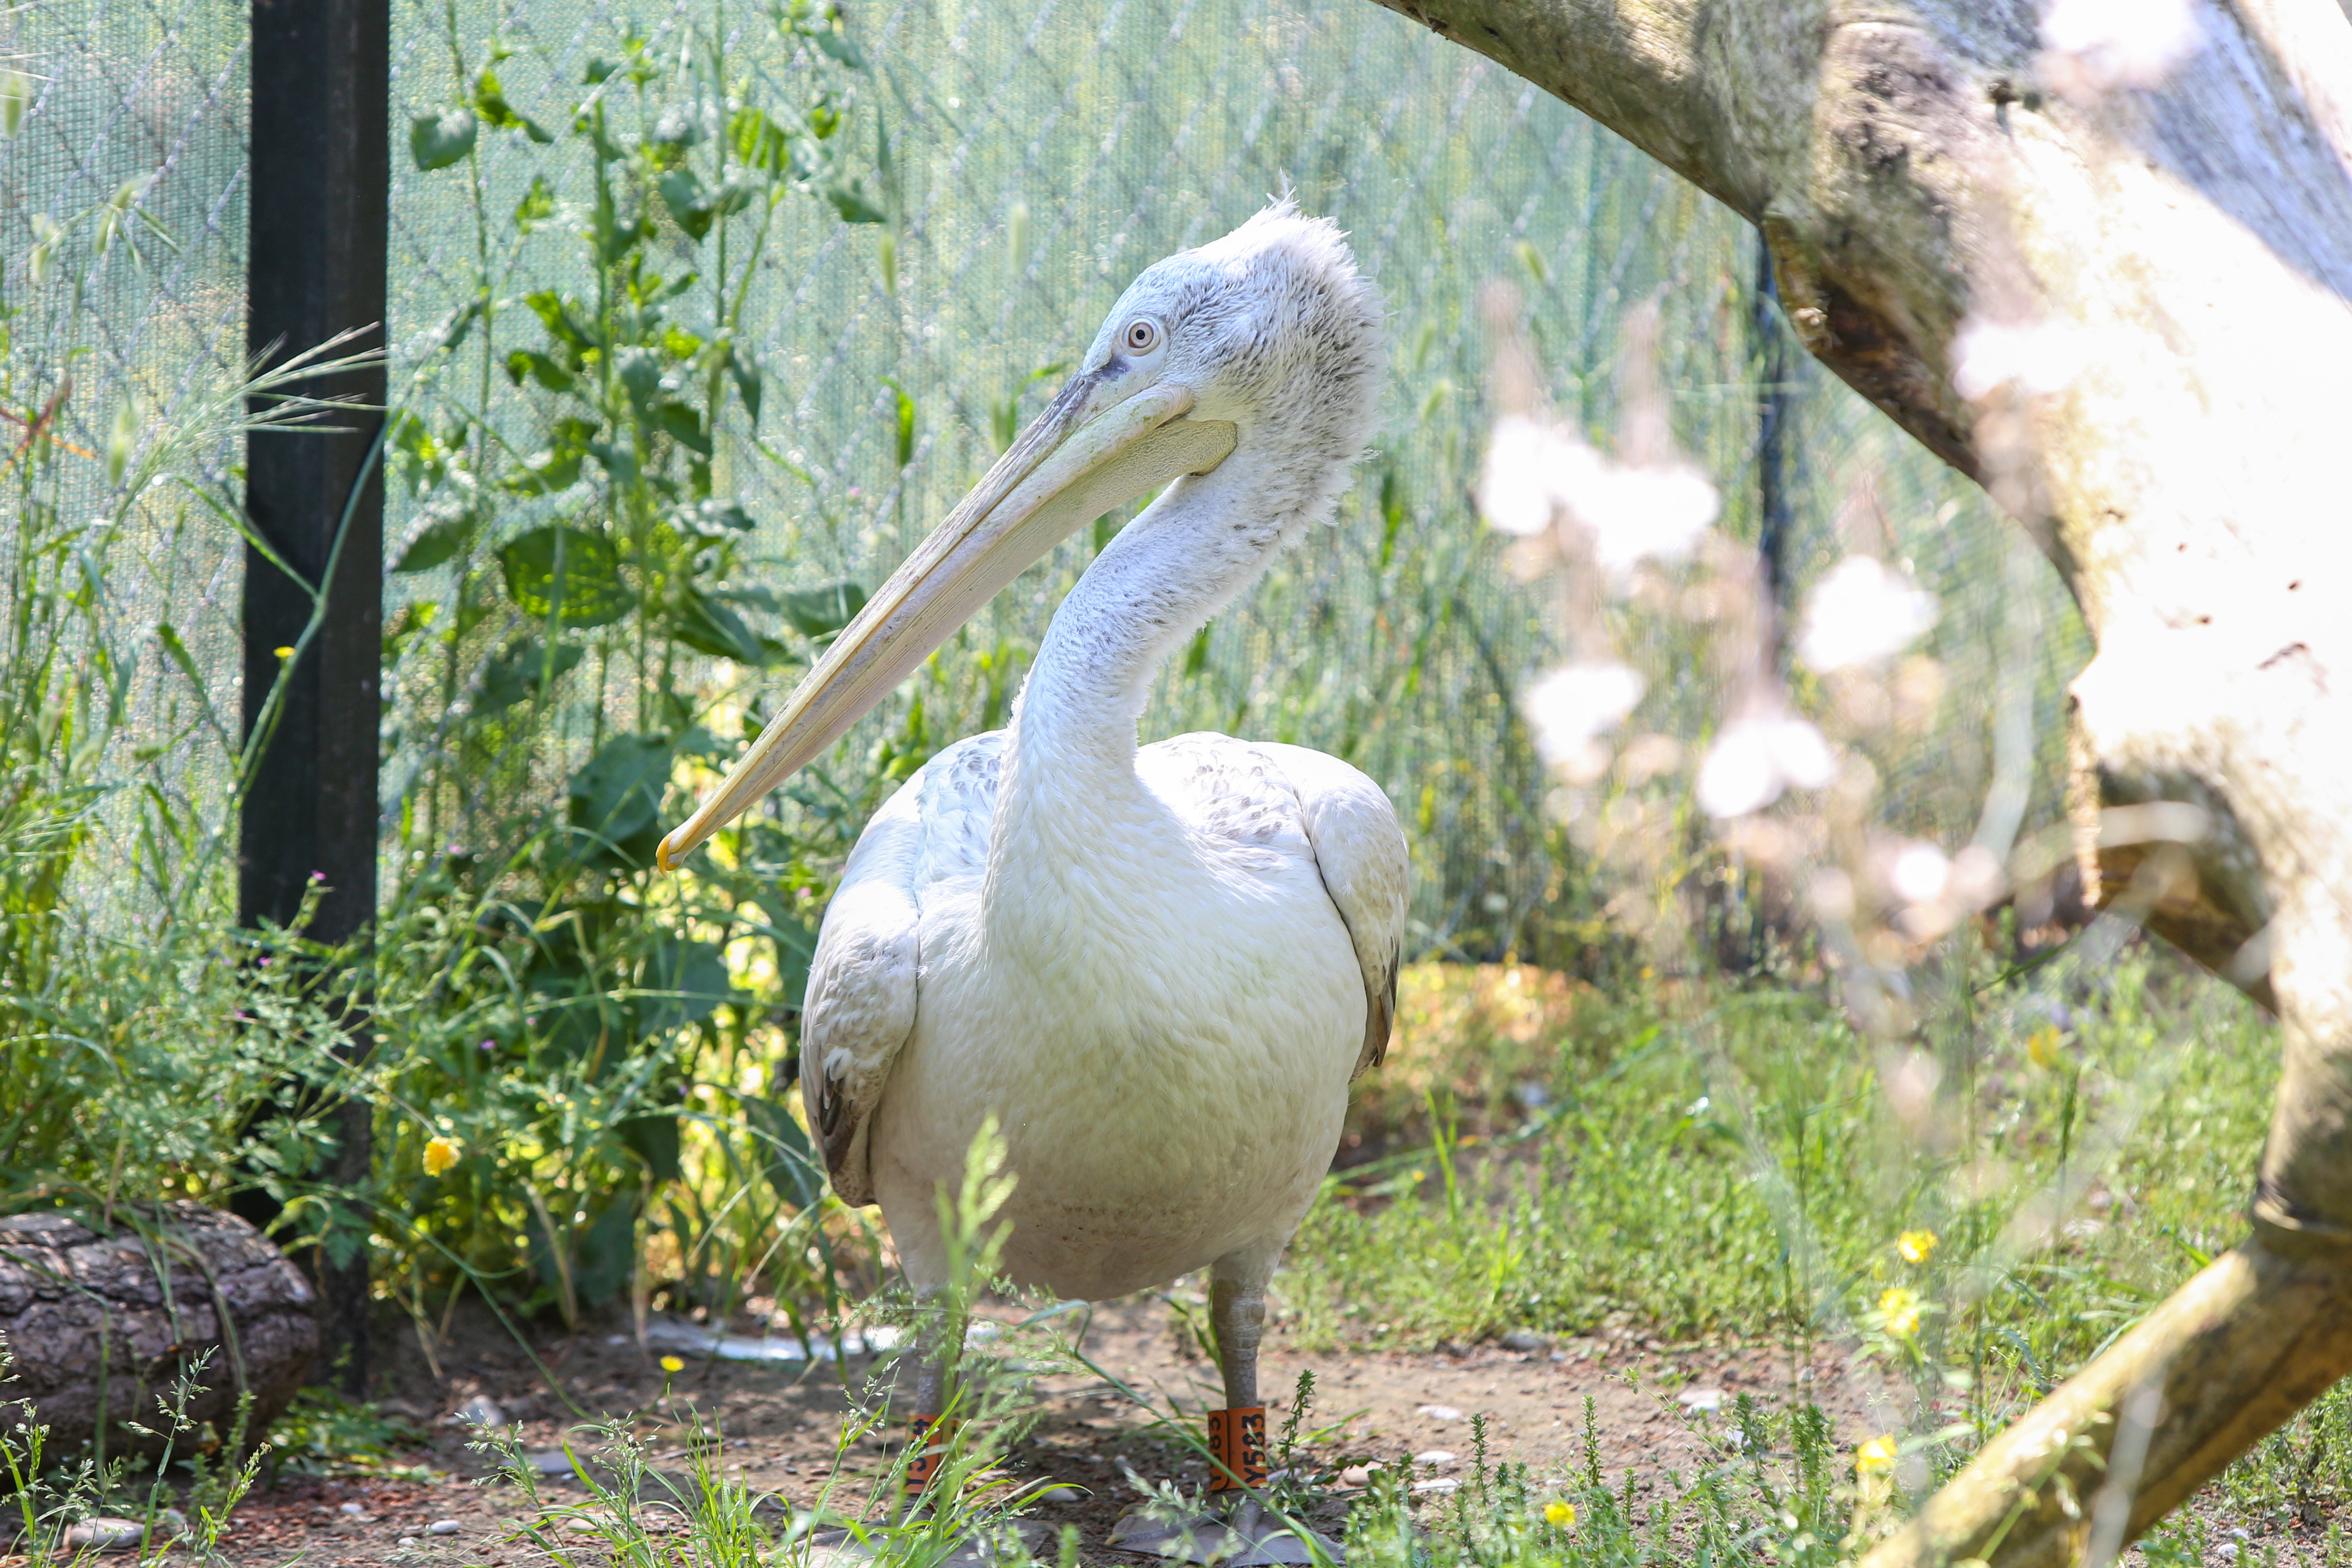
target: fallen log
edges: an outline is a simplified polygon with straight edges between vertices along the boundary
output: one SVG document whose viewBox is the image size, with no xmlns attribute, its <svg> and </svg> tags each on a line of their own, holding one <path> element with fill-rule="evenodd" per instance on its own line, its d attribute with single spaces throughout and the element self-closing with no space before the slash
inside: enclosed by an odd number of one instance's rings
<svg viewBox="0 0 2352 1568">
<path fill-rule="evenodd" d="M 45 1463 L 68 1458 L 103 1434 L 103 1455 L 153 1454 L 171 1435 L 172 1422 L 160 1407 L 184 1375 L 198 1385 L 184 1405 L 185 1420 L 198 1431 L 180 1436 L 177 1447 L 193 1448 L 205 1422 L 223 1441 L 230 1437 L 240 1393 L 252 1394 L 247 1436 L 257 1438 L 307 1379 L 319 1341 L 313 1291 L 299 1270 L 243 1218 L 192 1202 L 175 1202 L 119 1221 L 111 1234 L 102 1234 L 79 1218 L 56 1212 L 0 1218 L 0 1337 L 14 1358 L 14 1381 L 0 1385 L 0 1429 L 46 1425 Z"/>
</svg>

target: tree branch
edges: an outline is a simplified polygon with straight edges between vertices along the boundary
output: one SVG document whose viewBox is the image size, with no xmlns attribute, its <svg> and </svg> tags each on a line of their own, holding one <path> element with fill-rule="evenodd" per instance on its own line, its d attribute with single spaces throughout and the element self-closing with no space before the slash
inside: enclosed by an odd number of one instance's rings
<svg viewBox="0 0 2352 1568">
<path fill-rule="evenodd" d="M 2352 434 L 2344 418 L 2352 364 L 2352 0 L 2198 0 L 2192 47 L 2153 62 L 2131 49 L 2050 50 L 2028 0 L 1382 0 L 1580 107 L 1760 226 L 1784 306 L 1805 347 L 1924 444 L 1981 484 L 2033 534 L 2078 601 L 2099 650 L 2070 692 L 2078 842 L 2093 888 L 2161 875 L 2149 924 L 2280 1015 L 2286 1063 L 2252 1211 L 2255 1236 L 2029 1417 L 2062 1421 L 2086 1476 L 2103 1465 L 2128 1391 L 2160 1386 L 2167 1409 L 2128 1520 L 2134 1533 L 2345 1369 L 2352 1340 L 2327 1327 L 2352 1285 Z M 2043 1452 L 2023 1437 L 1991 1445 L 1870 1568 L 1978 1555 L 1991 1542 L 2003 1565 L 2055 1559 L 2083 1544 L 2063 1509 L 2015 1529 L 2018 1500 L 2045 1497 Z M 2212 827 L 2184 852 L 2098 842 L 2101 806 L 2192 802 Z"/>
</svg>

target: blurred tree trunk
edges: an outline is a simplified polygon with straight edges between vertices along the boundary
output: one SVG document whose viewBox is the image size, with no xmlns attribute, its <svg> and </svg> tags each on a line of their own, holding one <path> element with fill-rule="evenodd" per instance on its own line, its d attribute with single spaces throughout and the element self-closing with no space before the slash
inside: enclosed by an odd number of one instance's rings
<svg viewBox="0 0 2352 1568">
<path fill-rule="evenodd" d="M 102 1236 L 64 1214 L 29 1214 L 0 1218 L 0 1338 L 14 1359 L 14 1382 L 0 1385 L 0 1422 L 46 1425 L 45 1463 L 68 1458 L 81 1444 L 101 1437 L 105 1455 L 156 1451 L 167 1437 L 180 1453 L 193 1452 L 206 1439 L 201 1429 L 173 1437 L 171 1420 L 157 1407 L 184 1375 L 199 1385 L 183 1410 L 192 1427 L 210 1422 L 219 1441 L 230 1440 L 241 1391 L 254 1395 L 246 1440 L 257 1440 L 305 1382 L 320 1340 L 312 1291 L 303 1276 L 273 1244 L 236 1216 L 184 1201 L 119 1223 L 112 1236 Z M 156 1436 L 125 1429 L 133 1421 Z"/>
<path fill-rule="evenodd" d="M 2099 651 L 2071 693 L 2078 841 L 2094 896 L 2131 889 L 2149 925 L 2278 1014 L 2286 1066 L 2252 1207 L 2252 1235 L 1987 1450 L 1872 1565 L 1982 1557 L 2008 1565 L 2107 1556 L 2352 1365 L 2352 19 L 2336 0 L 2224 0 L 2179 6 L 2192 30 L 2164 48 L 2170 1 L 2127 8 L 2134 37 L 2047 48 L 2032 0 L 1384 0 L 1583 110 L 1759 225 L 1770 251 L 1782 306 L 1807 349 L 1944 459 L 1978 480 L 2032 532 L 2079 601 Z"/>
</svg>

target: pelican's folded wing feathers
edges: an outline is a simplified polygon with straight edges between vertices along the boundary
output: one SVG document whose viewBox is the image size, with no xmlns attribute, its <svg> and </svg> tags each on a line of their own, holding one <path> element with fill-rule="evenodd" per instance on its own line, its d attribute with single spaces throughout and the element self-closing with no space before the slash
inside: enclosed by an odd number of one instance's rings
<svg viewBox="0 0 2352 1568">
<path fill-rule="evenodd" d="M 1348 928 L 1362 973 L 1368 1002 L 1365 1040 L 1351 1077 L 1379 1064 L 1385 1052 L 1393 1025 L 1398 969 L 1411 891 L 1412 868 L 1403 831 L 1385 793 L 1363 772 L 1322 752 L 1278 743 L 1253 743 L 1288 779 L 1299 801 L 1304 826 L 1326 888 Z"/>
<path fill-rule="evenodd" d="M 924 891 L 946 878 L 971 873 L 985 853 L 987 810 L 994 797 L 1000 732 L 969 738 L 941 751 L 907 781 L 869 821 L 855 847 L 825 915 L 807 984 L 802 1023 L 801 1074 L 804 1105 L 837 1196 L 857 1206 L 874 1201 L 868 1152 L 869 1130 L 896 1059 L 913 1030 L 918 1002 Z"/>
</svg>

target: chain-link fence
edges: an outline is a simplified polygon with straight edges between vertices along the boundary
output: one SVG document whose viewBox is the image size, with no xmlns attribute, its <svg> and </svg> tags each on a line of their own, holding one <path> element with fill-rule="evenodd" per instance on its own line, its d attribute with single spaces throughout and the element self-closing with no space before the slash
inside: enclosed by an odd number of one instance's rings
<svg viewBox="0 0 2352 1568">
<path fill-rule="evenodd" d="M 561 448 L 562 410 L 526 361 L 548 339 L 528 296 L 597 287 L 578 233 L 597 224 L 599 165 L 570 129 L 617 61 L 712 60 L 707 90 L 680 75 L 650 110 L 731 135 L 728 95 L 761 89 L 839 121 L 823 190 L 776 205 L 731 331 L 764 386 L 756 424 L 740 406 L 709 430 L 708 489 L 751 520 L 740 578 L 772 591 L 877 581 L 1036 408 L 1130 277 L 1158 256 L 1224 232 L 1279 189 L 1339 221 L 1389 305 L 1397 367 L 1383 435 L 1334 528 L 1317 532 L 1162 679 L 1146 735 L 1211 727 L 1338 751 L 1388 786 L 1417 841 L 1421 930 L 1433 951 L 1500 952 L 1557 884 L 1542 844 L 1546 781 L 1514 713 L 1514 692 L 1558 653 L 1545 595 L 1512 581 L 1467 500 L 1490 422 L 1481 286 L 1508 279 L 1555 405 L 1604 436 L 1615 424 L 1621 327 L 1633 307 L 1657 299 L 1675 439 L 1722 486 L 1727 533 L 1757 538 L 1763 365 L 1786 364 L 1780 452 L 1790 518 L 1790 581 L 1800 591 L 1840 553 L 1834 517 L 1866 478 L 1889 524 L 1892 548 L 1941 599 L 1939 717 L 1880 760 L 1896 820 L 1948 839 L 1971 826 L 1991 778 L 1995 708 L 2026 677 L 2041 737 L 2083 640 L 2052 574 L 2018 553 L 1983 498 L 1799 354 L 1769 355 L 1752 232 L 1646 159 L 1528 85 L 1370 5 L 1306 7 L 1244 0 L 854 3 L 824 38 L 782 11 L 697 3 L 639 15 L 543 0 L 509 5 L 404 4 L 394 7 L 394 398 L 419 433 L 387 505 L 387 559 L 420 566 L 390 580 L 386 841 L 455 841 L 494 789 L 554 791 L 607 734 L 651 724 L 642 692 L 587 664 L 554 669 L 532 755 L 496 768 L 460 758 L 460 716 L 513 654 L 524 612 L 466 600 L 463 559 L 431 566 L 418 541 L 467 505 L 484 553 L 577 511 L 577 490 L 506 486 L 434 465 L 431 434 L 456 431 L 517 463 Z M 191 0 L 31 1 L 9 19 L 15 75 L 0 215 L 9 310 L 5 409 L 22 422 L 57 402 L 56 433 L 91 455 L 53 504 L 98 506 L 110 423 L 128 395 L 139 421 L 170 420 L 194 385 L 235 379 L 243 345 L 243 12 Z M 217 812 L 235 712 L 236 538 L 218 517 L 148 509 L 126 531 L 111 613 L 126 631 L 152 627 L 135 693 L 190 758 L 188 810 Z M 910 718 L 946 737 L 992 722 L 1057 598 L 1106 536 L 1098 528 L 1021 580 L 915 685 L 850 737 L 851 757 Z M 726 272 L 674 212 L 649 211 L 646 273 Z M 109 204 L 139 214 L 103 249 L 91 225 L 42 256 L 58 225 Z M 399 641 L 429 613 L 462 632 L 449 659 L 415 660 Z M 429 122 L 472 96 L 468 154 L 442 165 Z M 740 677 L 736 706 L 771 706 L 798 672 L 789 664 Z M 2053 813 L 2057 758 L 2043 739 L 2032 814 Z M 509 120 L 478 106 L 487 67 Z M 200 697 L 221 724 L 181 723 Z"/>
</svg>

